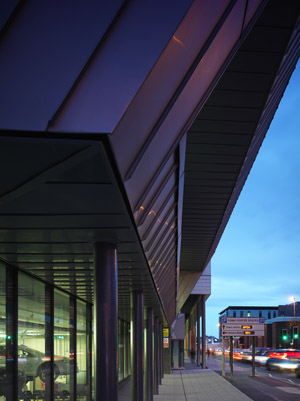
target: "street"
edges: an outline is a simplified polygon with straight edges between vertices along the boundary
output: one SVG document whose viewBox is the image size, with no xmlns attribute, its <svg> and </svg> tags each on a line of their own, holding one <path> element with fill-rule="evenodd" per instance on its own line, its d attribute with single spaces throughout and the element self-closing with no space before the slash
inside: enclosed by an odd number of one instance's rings
<svg viewBox="0 0 300 401">
<path fill-rule="evenodd" d="M 295 401 L 300 399 L 300 379 L 296 378 L 294 372 L 279 372 L 275 371 L 269 372 L 263 367 L 255 367 L 255 377 L 252 377 L 252 365 L 234 361 L 233 372 L 233 376 L 230 376 L 230 371 L 229 362 L 226 358 L 225 367 L 225 379 L 251 398 L 255 401 L 270 401 L 274 400 L 279 401 Z M 221 374 L 222 368 L 221 357 L 209 357 L 207 360 L 207 367 Z"/>
</svg>

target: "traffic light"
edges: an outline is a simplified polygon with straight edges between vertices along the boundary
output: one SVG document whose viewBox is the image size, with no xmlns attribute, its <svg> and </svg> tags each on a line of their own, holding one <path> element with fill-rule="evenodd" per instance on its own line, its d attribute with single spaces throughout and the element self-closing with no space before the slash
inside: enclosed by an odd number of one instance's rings
<svg viewBox="0 0 300 401">
<path fill-rule="evenodd" d="M 282 329 L 282 340 L 285 341 L 286 341 L 288 337 L 287 334 L 287 329 Z"/>
<path fill-rule="evenodd" d="M 293 329 L 293 339 L 298 339 L 299 337 L 299 331 L 297 326 L 294 326 Z"/>
</svg>

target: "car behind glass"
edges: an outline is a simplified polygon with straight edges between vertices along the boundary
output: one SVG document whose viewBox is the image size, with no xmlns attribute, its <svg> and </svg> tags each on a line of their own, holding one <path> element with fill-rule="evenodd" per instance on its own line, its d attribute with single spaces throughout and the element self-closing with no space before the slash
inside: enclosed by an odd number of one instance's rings
<svg viewBox="0 0 300 401">
<path fill-rule="evenodd" d="M 33 378 L 39 376 L 41 381 L 45 382 L 47 374 L 50 374 L 50 357 L 46 357 L 44 353 L 41 352 L 28 347 L 24 345 L 18 345 L 18 367 L 26 376 L 28 380 L 33 380 Z M 54 356 L 54 380 L 56 380 L 59 375 L 65 375 L 69 374 L 69 361 L 67 358 L 60 356 Z M 0 348 L 0 367 L 5 369 L 6 359 L 6 355 L 5 346 L 1 345 Z"/>
</svg>

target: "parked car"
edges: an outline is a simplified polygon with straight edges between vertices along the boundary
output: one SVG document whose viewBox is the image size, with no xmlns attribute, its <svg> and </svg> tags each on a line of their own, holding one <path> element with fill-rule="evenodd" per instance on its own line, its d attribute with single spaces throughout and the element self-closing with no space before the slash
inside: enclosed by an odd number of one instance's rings
<svg viewBox="0 0 300 401">
<path fill-rule="evenodd" d="M 9 378 L 6 375 L 6 370 L 4 367 L 0 367 L 0 396 L 10 397 L 10 394 L 13 377 Z M 26 375 L 20 370 L 18 370 L 18 390 L 22 389 L 26 383 Z"/>
<path fill-rule="evenodd" d="M 39 376 L 44 383 L 46 381 L 46 377 L 50 372 L 50 357 L 46 357 L 44 353 L 41 352 L 28 347 L 24 345 L 18 345 L 18 367 L 26 376 L 28 380 L 31 380 L 35 377 Z M 69 359 L 61 356 L 54 356 L 54 380 L 56 380 L 59 375 L 69 375 Z M 6 359 L 6 350 L 4 345 L 0 345 L 0 367 L 5 369 Z"/>
<path fill-rule="evenodd" d="M 266 369 L 269 370 L 296 370 L 297 367 L 300 361 L 300 350 L 294 349 L 282 349 L 278 350 L 275 350 L 271 352 L 270 351 L 269 358 L 266 363 Z"/>
</svg>

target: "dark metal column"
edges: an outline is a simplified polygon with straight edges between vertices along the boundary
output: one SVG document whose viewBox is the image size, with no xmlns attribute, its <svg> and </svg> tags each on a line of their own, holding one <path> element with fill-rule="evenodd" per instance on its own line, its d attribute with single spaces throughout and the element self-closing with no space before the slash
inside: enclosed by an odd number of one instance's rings
<svg viewBox="0 0 300 401">
<path fill-rule="evenodd" d="M 162 355 L 161 348 L 161 322 L 158 322 L 158 384 L 161 384 L 161 353 Z"/>
<path fill-rule="evenodd" d="M 205 369 L 206 367 L 206 313 L 205 296 L 202 296 L 201 303 L 202 301 L 202 368 Z"/>
<path fill-rule="evenodd" d="M 154 320 L 154 394 L 158 394 L 159 392 L 159 366 L 159 328 L 158 317 L 155 317 Z"/>
<path fill-rule="evenodd" d="M 163 364 L 163 356 L 164 358 L 163 351 L 163 325 L 161 321 L 159 324 L 159 345 L 160 363 L 159 367 L 160 369 L 160 376 L 159 374 L 160 379 L 159 384 L 163 383 L 162 382 L 162 378 L 164 377 Z"/>
<path fill-rule="evenodd" d="M 162 355 L 161 368 L 161 377 L 164 378 L 164 336 L 163 331 L 164 329 L 163 324 L 162 322 L 161 329 L 161 345 L 162 343 L 161 348 Z M 169 347 L 171 346 L 169 341 Z"/>
<path fill-rule="evenodd" d="M 200 306 L 198 302 L 197 307 L 197 355 L 196 359 L 197 363 L 197 366 L 200 366 Z"/>
<path fill-rule="evenodd" d="M 117 275 L 117 253 L 115 244 L 105 243 L 96 243 L 94 246 L 94 341 L 95 363 L 95 401 L 118 401 L 118 371 L 117 348 L 118 316 Z"/>
<path fill-rule="evenodd" d="M 153 401 L 153 311 L 150 307 L 147 310 L 147 321 L 146 326 L 147 330 L 146 345 L 146 360 L 145 367 L 146 365 L 145 384 L 145 397 L 146 401 Z"/>
<path fill-rule="evenodd" d="M 144 399 L 143 392 L 144 394 L 143 381 L 143 364 L 144 360 L 143 355 L 143 337 L 144 315 L 144 310 L 143 295 L 142 291 L 132 291 L 131 296 L 131 342 L 132 346 L 131 351 L 131 401 L 143 401 Z"/>
</svg>

